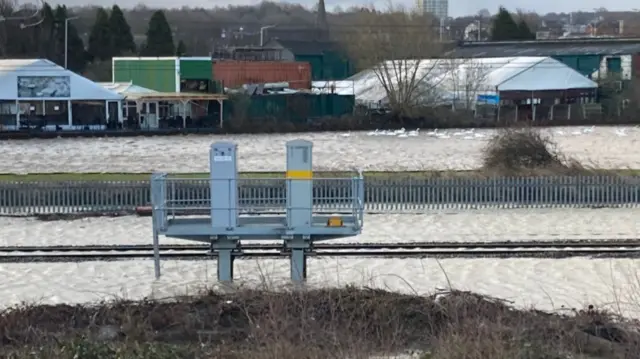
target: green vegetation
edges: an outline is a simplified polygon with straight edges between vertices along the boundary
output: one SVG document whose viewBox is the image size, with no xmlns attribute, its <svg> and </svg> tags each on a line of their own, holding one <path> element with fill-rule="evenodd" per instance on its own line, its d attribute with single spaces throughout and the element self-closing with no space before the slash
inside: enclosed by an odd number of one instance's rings
<svg viewBox="0 0 640 359">
<path fill-rule="evenodd" d="M 367 171 L 363 173 L 366 178 L 385 179 L 401 179 L 412 178 L 416 179 L 433 178 L 484 178 L 499 177 L 507 175 L 532 176 L 542 176 L 572 174 L 591 175 L 634 176 L 640 175 L 640 169 L 592 170 L 584 170 L 579 173 L 567 173 L 559 172 L 554 169 L 534 169 L 530 170 L 524 169 L 515 172 L 505 173 L 500 169 L 490 170 L 428 171 Z M 0 173 L 0 181 L 49 181 L 53 182 L 72 181 L 144 181 L 150 179 L 151 173 L 36 173 L 22 174 Z M 239 174 L 241 178 L 284 178 L 284 172 L 244 172 Z M 353 176 L 355 172 L 343 171 L 318 171 L 313 173 L 316 178 L 343 178 Z M 171 173 L 170 177 L 199 179 L 208 177 L 209 173 Z"/>
<path fill-rule="evenodd" d="M 112 56 L 118 56 L 130 53 L 135 53 L 136 49 L 136 45 L 130 27 L 125 18 L 124 14 L 118 5 L 113 5 L 109 19 L 109 29 L 111 37 L 111 42 Z"/>
<path fill-rule="evenodd" d="M 197 296 L 183 297 L 176 301 L 125 301 L 105 303 L 96 306 L 44 305 L 24 306 L 0 311 L 0 358 L 113 359 L 213 358 L 230 359 L 309 359 L 391 357 L 395 354 L 413 352 L 421 359 L 525 359 L 578 358 L 601 359 L 630 358 L 629 354 L 638 353 L 640 340 L 638 325 L 592 307 L 585 310 L 569 310 L 567 315 L 552 314 L 534 310 L 516 310 L 500 299 L 467 292 L 448 290 L 430 296 L 406 295 L 381 290 L 348 287 L 311 290 L 283 291 L 239 289 L 232 293 L 207 292 Z"/>
<path fill-rule="evenodd" d="M 179 40 L 178 44 L 176 48 L 176 53 L 175 55 L 179 57 L 183 57 L 187 56 L 187 49 L 185 44 L 183 40 Z"/>
<path fill-rule="evenodd" d="M 151 173 L 44 173 L 16 174 L 4 173 L 0 175 L 0 181 L 129 181 L 150 180 Z M 472 176 L 477 172 L 473 171 L 413 171 L 399 172 L 371 171 L 363 173 L 366 177 L 385 178 L 423 178 L 456 176 L 461 177 Z M 284 172 L 242 172 L 239 177 L 246 178 L 280 178 L 284 177 Z M 338 171 L 334 172 L 326 171 L 314 172 L 314 176 L 321 178 L 341 178 L 353 176 L 355 172 L 343 171 Z M 172 173 L 171 176 L 181 178 L 207 178 L 209 173 Z"/>
<path fill-rule="evenodd" d="M 491 41 L 505 41 L 528 40 L 535 40 L 535 33 L 531 31 L 531 30 L 522 15 L 517 23 L 512 15 L 505 7 L 500 7 L 498 13 L 494 18 L 492 22 L 491 35 Z"/>
<path fill-rule="evenodd" d="M 146 43 L 142 46 L 141 53 L 142 56 L 173 56 L 176 52 L 171 28 L 167 20 L 163 11 L 159 10 L 154 12 L 149 22 L 149 26 L 146 35 Z"/>
<path fill-rule="evenodd" d="M 14 21 L 3 23 L 4 33 L 13 35 L 0 39 L 4 58 L 46 58 L 63 67 L 65 55 L 65 26 L 67 30 L 67 64 L 69 70 L 88 76 L 97 81 L 111 81 L 111 58 L 116 56 L 138 55 L 132 30 L 121 8 L 115 5 L 110 9 L 97 6 L 93 22 L 85 17 L 88 10 L 75 8 L 71 9 L 63 5 L 52 7 L 50 3 L 44 2 L 38 16 L 32 15 L 32 9 L 28 6 L 21 7 L 16 1 L 4 1 L 3 14 L 13 14 L 14 19 L 21 18 L 25 21 Z M 139 49 L 151 56 L 174 56 L 176 52 L 171 29 L 163 12 L 159 10 L 151 17 L 148 27 L 146 43 L 150 45 Z M 184 43 L 179 50 L 181 54 L 186 54 L 186 47 Z M 89 34 L 86 42 L 82 39 L 80 32 Z"/>
<path fill-rule="evenodd" d="M 112 56 L 112 42 L 109 15 L 105 9 L 100 7 L 96 13 L 96 18 L 93 27 L 92 27 L 88 41 L 88 52 L 92 55 L 94 60 L 106 61 Z"/>
</svg>

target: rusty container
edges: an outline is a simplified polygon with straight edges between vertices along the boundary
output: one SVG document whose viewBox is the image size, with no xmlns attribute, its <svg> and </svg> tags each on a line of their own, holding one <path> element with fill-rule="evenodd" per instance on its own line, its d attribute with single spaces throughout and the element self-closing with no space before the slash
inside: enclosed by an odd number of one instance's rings
<svg viewBox="0 0 640 359">
<path fill-rule="evenodd" d="M 290 88 L 297 89 L 311 89 L 311 65 L 306 62 L 266 61 L 242 61 L 222 60 L 213 62 L 213 78 L 221 82 L 223 86 L 230 88 L 237 88 L 245 84 L 273 83 L 284 82 L 288 82 Z"/>
</svg>

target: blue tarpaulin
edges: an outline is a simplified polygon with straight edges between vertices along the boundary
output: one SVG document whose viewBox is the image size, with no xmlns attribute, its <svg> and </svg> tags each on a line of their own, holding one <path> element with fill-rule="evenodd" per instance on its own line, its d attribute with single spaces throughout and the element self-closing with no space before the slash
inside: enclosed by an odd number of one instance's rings
<svg viewBox="0 0 640 359">
<path fill-rule="evenodd" d="M 478 95 L 477 98 L 477 102 L 480 103 L 496 105 L 499 103 L 499 95 Z"/>
</svg>

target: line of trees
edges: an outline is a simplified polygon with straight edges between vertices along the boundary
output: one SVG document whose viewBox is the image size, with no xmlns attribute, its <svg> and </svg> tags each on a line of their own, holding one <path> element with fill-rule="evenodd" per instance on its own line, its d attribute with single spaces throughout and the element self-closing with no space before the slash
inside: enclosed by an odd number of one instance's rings
<svg viewBox="0 0 640 359">
<path fill-rule="evenodd" d="M 513 16 L 505 7 L 500 7 L 497 15 L 492 19 L 491 40 L 494 41 L 517 41 L 536 40 L 536 35 L 531 30 L 529 26 L 522 16 L 517 23 Z"/>
<path fill-rule="evenodd" d="M 163 56 L 186 55 L 185 43 L 174 44 L 172 31 L 163 11 L 159 10 L 153 14 L 148 24 L 145 42 L 137 46 L 130 27 L 125 18 L 123 11 L 115 4 L 111 9 L 99 8 L 85 43 L 73 23 L 73 14 L 64 6 L 59 5 L 53 8 L 46 2 L 41 10 L 41 18 L 33 25 L 16 23 L 7 21 L 0 23 L 0 39 L 2 43 L 0 54 L 3 58 L 46 58 L 62 66 L 64 65 L 65 51 L 65 25 L 67 25 L 67 65 L 70 70 L 80 73 L 92 73 L 95 80 L 109 80 L 110 64 L 112 56 Z M 96 71 L 100 66 L 103 71 Z"/>
</svg>

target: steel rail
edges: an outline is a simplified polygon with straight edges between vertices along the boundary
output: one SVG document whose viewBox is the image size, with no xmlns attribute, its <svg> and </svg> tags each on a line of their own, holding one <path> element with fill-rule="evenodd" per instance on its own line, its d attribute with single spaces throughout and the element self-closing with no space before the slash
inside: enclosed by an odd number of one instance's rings
<svg viewBox="0 0 640 359">
<path fill-rule="evenodd" d="M 479 258 L 496 257 L 507 258 L 511 257 L 522 258 L 532 257 L 539 258 L 562 258 L 583 256 L 600 257 L 640 257 L 640 248 L 625 248 L 621 247 L 601 248 L 586 247 L 582 248 L 575 247 L 571 249 L 537 248 L 523 249 L 451 249 L 409 250 L 318 250 L 308 254 L 313 257 L 365 257 L 408 258 L 444 257 L 457 258 Z M 0 262 L 8 263 L 15 262 L 73 262 L 139 259 L 153 259 L 153 251 L 139 251 L 137 252 L 95 252 L 91 253 L 67 252 L 52 252 L 48 254 L 35 254 L 29 253 L 0 255 Z M 163 251 L 161 255 L 162 259 L 185 260 L 199 260 L 215 258 L 217 254 L 208 252 L 169 252 Z M 285 251 L 264 250 L 260 252 L 243 251 L 236 254 L 237 258 L 283 258 L 289 256 Z"/>
<path fill-rule="evenodd" d="M 489 242 L 415 242 L 393 243 L 333 243 L 321 242 L 312 244 L 315 250 L 355 250 L 378 249 L 404 250 L 419 249 L 487 249 L 510 248 L 545 248 L 549 249 L 572 248 L 601 248 L 640 247 L 640 239 L 626 240 L 613 239 L 609 240 L 581 240 L 559 241 L 515 241 Z M 0 253 L 21 252 L 25 253 L 40 252 L 44 253 L 81 252 L 118 252 L 149 251 L 153 250 L 153 246 L 149 244 L 131 244 L 129 245 L 85 245 L 71 246 L 67 245 L 59 246 L 0 246 Z M 209 245 L 193 244 L 191 245 L 161 245 L 161 251 L 205 251 L 209 249 Z M 278 250 L 284 248 L 282 243 L 245 243 L 241 246 L 243 250 Z"/>
</svg>

